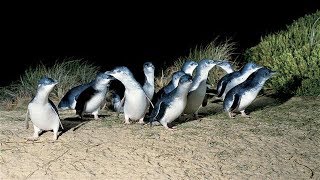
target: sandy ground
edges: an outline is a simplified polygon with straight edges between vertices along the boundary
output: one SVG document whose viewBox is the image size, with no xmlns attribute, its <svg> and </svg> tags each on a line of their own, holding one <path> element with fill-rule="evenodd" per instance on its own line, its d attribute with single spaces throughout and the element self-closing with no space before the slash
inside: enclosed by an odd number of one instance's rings
<svg viewBox="0 0 320 180">
<path fill-rule="evenodd" d="M 234 119 L 229 119 L 226 114 L 222 112 L 221 104 L 214 104 L 202 109 L 203 119 L 177 124 L 177 131 L 169 131 L 160 126 L 153 126 L 134 124 L 126 125 L 122 123 L 123 116 L 117 117 L 114 113 L 103 111 L 102 121 L 91 120 L 77 128 L 81 122 L 72 114 L 62 113 L 61 118 L 66 130 L 56 142 L 52 141 L 53 132 L 46 132 L 41 135 L 38 141 L 33 142 L 24 140 L 33 134 L 32 122 L 30 122 L 31 128 L 26 130 L 24 124 L 24 111 L 0 111 L 0 151 L 0 179 L 320 179 L 320 137 L 319 98 L 314 103 L 311 97 L 311 104 L 303 105 L 305 99 L 295 98 L 282 104 L 274 106 L 275 102 L 271 99 L 265 98 L 255 103 L 259 105 L 251 107 L 251 119 L 244 119 L 238 116 Z"/>
</svg>

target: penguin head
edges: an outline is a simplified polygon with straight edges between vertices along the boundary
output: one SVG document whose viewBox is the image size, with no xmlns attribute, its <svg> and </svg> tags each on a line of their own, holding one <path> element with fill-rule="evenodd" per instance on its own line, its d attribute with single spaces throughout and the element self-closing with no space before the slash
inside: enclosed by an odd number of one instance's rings
<svg viewBox="0 0 320 180">
<path fill-rule="evenodd" d="M 260 69 L 256 71 L 256 76 L 258 76 L 264 79 L 267 79 L 271 78 L 275 73 L 276 75 L 276 72 L 264 67 L 260 68 Z"/>
<path fill-rule="evenodd" d="M 38 90 L 43 90 L 47 92 L 53 91 L 52 90 L 56 84 L 57 84 L 59 83 L 55 80 L 51 78 L 44 76 L 46 77 L 41 78 L 38 83 Z"/>
<path fill-rule="evenodd" d="M 250 62 L 246 64 L 245 65 L 241 70 L 241 73 L 250 73 L 250 74 L 256 71 L 261 68 L 263 67 L 252 62 Z"/>
<path fill-rule="evenodd" d="M 109 74 L 100 72 L 100 73 L 97 74 L 96 79 L 96 83 L 106 85 L 104 84 L 108 84 L 110 81 L 116 79 L 110 75 Z"/>
<path fill-rule="evenodd" d="M 143 65 L 143 69 L 145 74 L 148 74 L 153 73 L 154 75 L 155 67 L 151 62 L 145 62 Z"/>
<path fill-rule="evenodd" d="M 107 71 L 104 73 L 112 76 L 119 80 L 122 79 L 124 79 L 128 77 L 128 76 L 133 77 L 133 75 L 129 69 L 127 67 L 123 66 L 117 66 L 119 67 L 115 67 L 113 70 L 109 71 Z"/>
<path fill-rule="evenodd" d="M 182 76 L 186 74 L 186 73 L 182 71 L 178 71 L 172 74 L 172 83 L 173 83 L 175 87 L 177 87 L 180 79 Z"/>
<path fill-rule="evenodd" d="M 181 77 L 179 81 L 179 86 L 187 87 L 191 87 L 192 81 L 192 76 L 191 76 L 187 74 L 186 74 L 182 76 Z"/>
<path fill-rule="evenodd" d="M 190 60 L 187 60 L 182 66 L 181 70 L 185 72 L 187 74 L 192 75 L 192 74 L 194 70 L 198 65 L 198 63 L 194 61 Z"/>
<path fill-rule="evenodd" d="M 210 59 L 204 59 L 202 60 L 198 63 L 198 65 L 199 71 L 208 71 L 212 69 L 215 65 L 219 64 L 219 61 L 215 61 Z"/>
<path fill-rule="evenodd" d="M 228 72 L 233 71 L 233 69 L 231 65 L 228 61 L 224 60 L 220 61 L 217 65 L 218 66 L 225 70 L 226 71 L 230 71 Z"/>
</svg>

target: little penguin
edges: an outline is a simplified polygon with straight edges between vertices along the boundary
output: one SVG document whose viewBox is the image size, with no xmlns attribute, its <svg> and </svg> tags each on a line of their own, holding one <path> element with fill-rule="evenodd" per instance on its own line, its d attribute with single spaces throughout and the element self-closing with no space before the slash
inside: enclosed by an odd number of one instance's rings
<svg viewBox="0 0 320 180">
<path fill-rule="evenodd" d="M 72 88 L 65 94 L 61 100 L 58 105 L 58 108 L 62 110 L 75 109 L 76 103 L 79 96 L 84 90 L 91 86 L 94 82 L 95 81 L 91 81 L 91 82 L 84 84 L 79 85 Z"/>
<path fill-rule="evenodd" d="M 153 102 L 157 102 L 162 96 L 169 93 L 177 87 L 179 82 L 180 77 L 181 77 L 186 74 L 192 76 L 194 70 L 198 65 L 198 63 L 194 61 L 188 60 L 186 61 L 185 61 L 181 68 L 181 70 L 174 72 L 171 77 L 171 81 L 165 86 L 159 90 L 156 94 Z"/>
<path fill-rule="evenodd" d="M 119 113 L 123 113 L 123 104 L 122 104 L 120 96 L 116 93 L 112 93 L 112 102 L 114 110 Z"/>
<path fill-rule="evenodd" d="M 46 131 L 53 130 L 53 140 L 57 140 L 59 127 L 60 124 L 63 130 L 63 128 L 62 123 L 61 125 L 59 114 L 57 109 L 54 103 L 49 99 L 49 95 L 50 93 L 58 82 L 55 80 L 51 78 L 47 77 L 44 77 L 39 80 L 36 94 L 33 99 L 32 99 L 28 105 L 28 109 L 26 119 L 26 128 L 28 128 L 28 113 L 29 113 L 31 121 L 32 121 L 34 129 L 34 133 L 32 138 L 29 138 L 29 140 L 37 140 L 39 136 L 39 133 L 44 130 Z"/>
<path fill-rule="evenodd" d="M 224 112 L 225 110 L 228 114 L 230 118 L 234 118 L 234 112 L 236 111 L 240 111 L 242 116 L 245 117 L 249 117 L 245 112 L 245 108 L 249 106 L 257 96 L 259 92 L 262 88 L 265 83 L 275 72 L 270 70 L 270 69 L 263 67 L 258 70 L 250 75 L 247 80 L 232 88 L 226 95 L 223 104 Z"/>
<path fill-rule="evenodd" d="M 157 121 L 161 124 L 167 129 L 172 129 L 172 127 L 168 127 L 168 123 L 170 123 L 179 117 L 182 113 L 187 103 L 187 96 L 192 84 L 192 76 L 185 74 L 180 78 L 178 86 L 172 91 L 168 94 L 165 94 L 156 104 L 154 109 L 152 110 L 149 121 L 152 126 L 153 122 Z"/>
<path fill-rule="evenodd" d="M 95 79 L 93 84 L 82 92 L 78 97 L 75 109 L 76 109 L 76 114 L 80 116 L 82 120 L 84 114 L 86 113 L 90 113 L 94 115 L 94 119 L 98 120 L 99 119 L 98 114 L 101 107 L 104 104 L 106 96 L 110 83 L 110 81 L 115 79 L 113 77 L 105 73 L 99 72 L 101 73 L 98 73 Z"/>
<path fill-rule="evenodd" d="M 248 78 L 250 74 L 263 67 L 251 62 L 250 62 L 246 64 L 238 71 L 235 71 L 222 77 L 218 82 L 217 87 L 218 97 L 221 97 L 223 101 L 224 99 L 226 94 L 230 89 L 243 82 Z"/>
<path fill-rule="evenodd" d="M 150 100 L 145 92 L 139 83 L 137 82 L 132 73 L 127 67 L 123 66 L 117 66 L 119 67 L 115 67 L 113 70 L 106 72 L 110 75 L 114 77 L 120 81 L 125 86 L 124 105 L 124 110 L 125 122 L 126 124 L 130 124 L 130 123 L 129 119 L 134 120 L 139 120 L 139 123 L 144 123 L 144 117 L 148 109 L 149 104 Z"/>
<path fill-rule="evenodd" d="M 152 100 L 154 93 L 155 90 L 154 85 L 154 80 L 155 66 L 150 62 L 145 62 L 143 66 L 143 70 L 145 75 L 145 81 L 143 87 L 143 89 L 147 95 L 150 100 Z"/>
<path fill-rule="evenodd" d="M 188 94 L 188 98 L 186 107 L 184 111 L 185 114 L 194 114 L 197 119 L 199 109 L 202 105 L 204 98 L 206 94 L 207 85 L 206 84 L 209 71 L 216 65 L 220 62 L 216 61 L 207 59 L 204 59 L 199 62 L 197 67 L 195 76 L 193 80 L 192 86 L 189 93 Z"/>
</svg>

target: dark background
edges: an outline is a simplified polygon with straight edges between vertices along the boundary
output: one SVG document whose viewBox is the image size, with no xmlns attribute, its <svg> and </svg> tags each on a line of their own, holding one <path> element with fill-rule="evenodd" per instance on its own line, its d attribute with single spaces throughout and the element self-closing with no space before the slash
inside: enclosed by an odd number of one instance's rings
<svg viewBox="0 0 320 180">
<path fill-rule="evenodd" d="M 314 1 L 292 2 L 268 1 L 249 2 L 245 3 L 236 1 L 211 1 L 204 3 L 198 2 L 184 3 L 175 5 L 171 3 L 166 4 L 158 2 L 154 4 L 141 3 L 141 4 L 121 2 L 109 4 L 105 2 L 101 4 L 58 4 L 38 5 L 31 8 L 22 6 L 6 13 L 2 22 L 2 36 L 1 40 L 2 48 L 2 58 L 0 86 L 8 85 L 12 81 L 18 79 L 27 67 L 38 64 L 40 61 L 49 65 L 54 63 L 57 59 L 62 60 L 66 57 L 72 56 L 90 61 L 102 67 L 102 70 L 109 70 L 117 65 L 126 65 L 136 73 L 142 73 L 142 64 L 146 61 L 152 61 L 156 66 L 158 72 L 165 63 L 169 64 L 178 57 L 187 55 L 190 49 L 201 44 L 205 45 L 219 36 L 219 40 L 223 41 L 227 38 L 232 38 L 237 44 L 234 57 L 241 61 L 244 50 L 257 44 L 263 35 L 281 30 L 298 18 L 315 11 L 320 8 Z"/>
</svg>

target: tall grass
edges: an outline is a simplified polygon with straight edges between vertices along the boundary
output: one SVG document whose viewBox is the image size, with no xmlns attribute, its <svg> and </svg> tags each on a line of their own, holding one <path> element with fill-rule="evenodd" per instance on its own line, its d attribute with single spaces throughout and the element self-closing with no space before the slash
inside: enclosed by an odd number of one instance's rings
<svg viewBox="0 0 320 180">
<path fill-rule="evenodd" d="M 51 99 L 56 102 L 60 100 L 67 91 L 71 88 L 77 85 L 91 81 L 95 77 L 99 70 L 99 68 L 93 64 L 87 62 L 82 59 L 67 58 L 61 62 L 57 62 L 52 66 L 48 67 L 42 63 L 38 64 L 36 67 L 30 66 L 32 67 L 27 68 L 23 75 L 20 76 L 20 79 L 12 83 L 9 86 L 0 88 L 0 95 L 2 106 L 7 109 L 26 107 L 26 105 L 31 99 L 34 95 L 37 89 L 38 82 L 43 76 L 47 76 L 53 78 L 59 82 L 54 89 L 50 95 Z"/>
<path fill-rule="evenodd" d="M 188 60 L 192 60 L 198 62 L 203 59 L 222 60 L 227 60 L 234 66 L 238 65 L 234 62 L 236 61 L 231 61 L 232 55 L 234 55 L 233 51 L 235 50 L 235 46 L 236 44 L 229 39 L 228 39 L 223 42 L 218 42 L 218 37 L 211 42 L 205 46 L 201 45 L 194 47 L 196 48 L 190 49 L 188 56 L 184 57 L 180 57 L 174 61 L 172 66 L 166 67 L 165 66 L 165 70 L 162 70 L 160 75 L 158 75 L 155 79 L 156 90 L 157 89 L 159 89 L 168 84 L 171 79 L 171 75 L 175 72 L 181 69 L 182 66 L 184 62 Z M 216 83 L 225 73 L 221 68 L 215 67 L 209 72 L 208 81 L 211 85 L 212 85 Z"/>
</svg>

